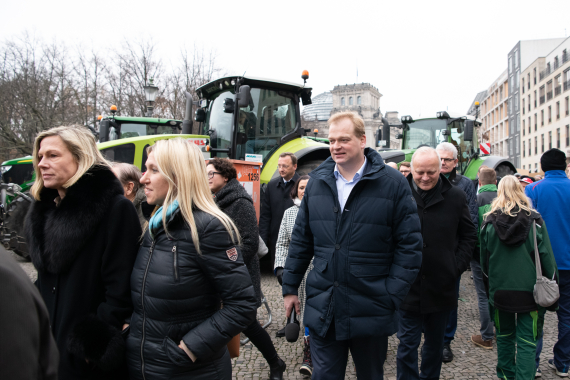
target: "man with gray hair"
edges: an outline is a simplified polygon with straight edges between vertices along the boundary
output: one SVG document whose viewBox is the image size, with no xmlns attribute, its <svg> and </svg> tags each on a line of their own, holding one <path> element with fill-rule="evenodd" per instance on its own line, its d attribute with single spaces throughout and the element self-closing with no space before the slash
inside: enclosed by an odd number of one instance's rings
<svg viewBox="0 0 570 380">
<path fill-rule="evenodd" d="M 457 297 L 455 286 L 457 280 L 469 265 L 471 254 L 476 243 L 476 231 L 471 219 L 464 192 L 455 186 L 441 173 L 442 162 L 437 151 L 430 147 L 421 147 L 414 153 L 411 163 L 411 174 L 406 177 L 417 205 L 418 215 L 420 219 L 423 242 L 422 263 L 419 273 L 399 309 L 399 323 L 398 338 L 400 342 L 397 355 L 397 379 L 439 379 L 441 370 L 445 327 L 450 310 L 457 308 Z M 418 349 L 423 331 L 425 339 L 422 351 L 421 376 L 418 370 Z"/>
<path fill-rule="evenodd" d="M 458 152 L 456 147 L 452 143 L 445 142 L 440 144 L 435 148 L 439 155 L 441 164 L 441 172 L 449 181 L 453 185 L 460 188 L 465 193 L 472 221 L 475 227 L 475 231 L 477 230 L 478 220 L 478 212 L 476 191 L 471 180 L 461 174 L 457 173 L 456 168 L 458 161 Z M 454 338 L 455 332 L 457 328 L 457 307 L 450 312 L 445 333 L 443 357 L 443 362 L 451 362 L 453 359 L 453 353 L 450 346 L 451 342 Z M 460 283 L 460 276 L 456 284 L 456 292 L 458 298 Z"/>
</svg>

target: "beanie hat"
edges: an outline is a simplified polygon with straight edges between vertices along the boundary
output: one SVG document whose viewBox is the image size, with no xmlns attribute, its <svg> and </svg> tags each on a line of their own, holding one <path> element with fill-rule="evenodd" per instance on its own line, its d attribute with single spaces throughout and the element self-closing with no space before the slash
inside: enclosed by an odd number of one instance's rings
<svg viewBox="0 0 570 380">
<path fill-rule="evenodd" d="M 564 153 L 558 149 L 552 148 L 543 154 L 540 160 L 541 167 L 544 173 L 551 170 L 566 170 L 566 157 Z"/>
</svg>

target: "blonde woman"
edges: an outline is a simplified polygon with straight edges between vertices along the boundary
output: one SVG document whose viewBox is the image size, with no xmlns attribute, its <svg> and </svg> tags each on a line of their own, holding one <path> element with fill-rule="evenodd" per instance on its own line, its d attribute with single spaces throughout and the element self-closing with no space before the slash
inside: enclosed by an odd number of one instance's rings
<svg viewBox="0 0 570 380">
<path fill-rule="evenodd" d="M 37 286 L 48 308 L 52 331 L 60 354 L 59 379 L 89 379 L 93 378 L 122 379 L 128 375 L 124 359 L 124 341 L 121 335 L 121 328 L 132 312 L 129 280 L 138 247 L 141 230 L 134 206 L 123 196 L 123 188 L 98 150 L 93 136 L 89 130 L 80 126 L 66 126 L 50 129 L 39 134 L 34 142 L 33 158 L 36 180 L 31 190 L 34 200 L 25 223 L 26 236 L 31 258 L 38 272 Z"/>
<path fill-rule="evenodd" d="M 158 141 L 148 149 L 147 170 L 141 179 L 149 204 L 161 206 L 151 218 L 135 263 L 131 278 L 132 298 L 134 308 L 127 340 L 127 359 L 131 379 L 231 379 L 231 364 L 226 345 L 230 340 L 253 321 L 256 315 L 256 301 L 249 273 L 236 246 L 241 241 L 233 221 L 214 204 L 208 184 L 204 159 L 198 148 L 181 138 Z"/>
<path fill-rule="evenodd" d="M 536 236 L 543 276 L 558 279 L 557 269 L 546 227 L 541 215 L 532 208 L 517 178 L 510 175 L 503 177 L 498 186 L 497 198 L 492 202 L 490 211 L 484 215 L 484 221 L 481 230 L 481 265 L 484 277 L 488 282 L 489 307 L 491 316 L 494 320 L 496 328 L 498 363 L 496 368 L 498 377 L 502 379 L 533 379 L 537 370 L 535 360 L 537 342 L 541 336 L 544 320 L 545 309 L 534 302 L 533 291 L 536 280 L 533 227 L 536 229 Z"/>
</svg>

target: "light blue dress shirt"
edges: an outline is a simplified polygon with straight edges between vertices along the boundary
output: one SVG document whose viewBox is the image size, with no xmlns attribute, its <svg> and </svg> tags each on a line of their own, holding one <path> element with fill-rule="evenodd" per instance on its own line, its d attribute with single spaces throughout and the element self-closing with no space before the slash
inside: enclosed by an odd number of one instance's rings
<svg viewBox="0 0 570 380">
<path fill-rule="evenodd" d="M 345 205 L 350 194 L 352 190 L 362 177 L 364 169 L 366 165 L 367 161 L 366 156 L 363 164 L 351 181 L 347 181 L 338 170 L 338 166 L 335 164 L 334 173 L 334 177 L 335 175 L 339 202 L 341 207 L 341 212 L 343 212 Z"/>
</svg>

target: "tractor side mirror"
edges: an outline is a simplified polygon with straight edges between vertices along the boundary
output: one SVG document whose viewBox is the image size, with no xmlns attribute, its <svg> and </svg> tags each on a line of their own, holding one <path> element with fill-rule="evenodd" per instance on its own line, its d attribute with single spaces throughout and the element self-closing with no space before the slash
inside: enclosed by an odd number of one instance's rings
<svg viewBox="0 0 570 380">
<path fill-rule="evenodd" d="M 467 120 L 465 121 L 464 134 L 464 141 L 473 141 L 474 125 L 474 121 L 472 120 Z"/>
<path fill-rule="evenodd" d="M 403 134 L 400 133 L 396 135 L 396 139 L 403 139 Z"/>
<path fill-rule="evenodd" d="M 443 129 L 445 130 L 442 130 L 441 135 L 444 136 L 449 136 L 451 135 L 450 131 L 446 130 L 448 129 Z"/>
<path fill-rule="evenodd" d="M 206 113 L 203 108 L 198 108 L 195 112 L 195 116 L 194 120 L 197 122 L 204 122 L 206 118 Z"/>
<path fill-rule="evenodd" d="M 239 89 L 239 92 L 236 97 L 238 102 L 238 107 L 241 107 L 240 108 L 249 106 L 251 97 L 250 90 L 250 86 L 246 85 L 242 85 Z"/>
</svg>

